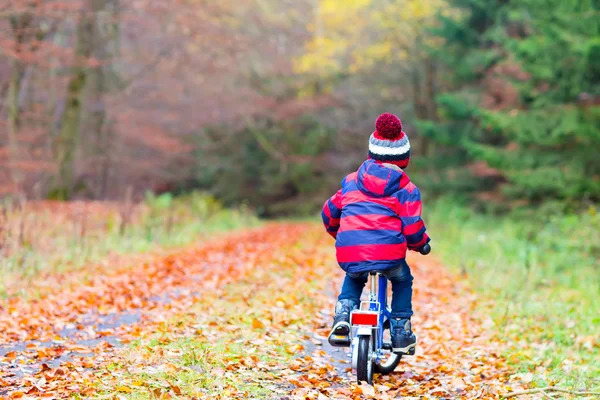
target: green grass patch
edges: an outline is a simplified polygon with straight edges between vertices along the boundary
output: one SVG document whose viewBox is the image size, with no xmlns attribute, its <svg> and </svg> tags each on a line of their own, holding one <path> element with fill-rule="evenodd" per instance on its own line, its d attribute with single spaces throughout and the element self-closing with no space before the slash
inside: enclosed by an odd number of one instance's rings
<svg viewBox="0 0 600 400">
<path fill-rule="evenodd" d="M 495 321 L 499 337 L 505 339 L 511 349 L 508 357 L 520 373 L 528 373 L 533 385 L 544 386 L 560 384 L 571 387 L 596 387 L 600 385 L 600 277 L 600 216 L 594 207 L 581 214 L 563 215 L 550 209 L 533 212 L 522 211 L 503 217 L 476 213 L 448 200 L 442 200 L 425 209 L 425 217 L 433 239 L 432 247 L 443 261 L 467 278 L 484 300 L 482 307 Z"/>
</svg>

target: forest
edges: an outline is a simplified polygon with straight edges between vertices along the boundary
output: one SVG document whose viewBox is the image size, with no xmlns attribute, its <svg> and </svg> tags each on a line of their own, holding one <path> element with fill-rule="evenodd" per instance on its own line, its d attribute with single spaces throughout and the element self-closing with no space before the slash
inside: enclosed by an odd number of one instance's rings
<svg viewBox="0 0 600 400">
<path fill-rule="evenodd" d="M 176 2 L 99 0 L 45 1 L 3 1 L 2 10 L 2 54 L 0 80 L 3 99 L 1 141 L 2 195 L 40 199 L 124 199 L 127 192 L 183 192 L 195 189 L 208 190 L 228 205 L 246 202 L 262 215 L 273 216 L 312 212 L 345 174 L 365 159 L 365 145 L 377 115 L 385 110 L 399 114 L 413 143 L 414 163 L 411 169 L 430 196 L 461 195 L 476 203 L 507 209 L 556 201 L 570 207 L 597 201 L 600 193 L 598 89 L 600 57 L 597 5 L 594 1 L 424 1 L 380 2 L 357 0 L 341 4 L 336 1 L 272 1 L 224 2 L 180 1 Z"/>
<path fill-rule="evenodd" d="M 418 257 L 415 285 L 420 279 L 432 288 L 418 300 L 423 307 L 448 293 L 444 278 L 469 288 L 481 319 L 472 323 L 464 298 L 423 318 L 423 334 L 442 340 L 433 326 L 445 326 L 444 310 L 490 332 L 489 357 L 496 369 L 463 376 L 457 363 L 446 370 L 414 363 L 374 387 L 372 399 L 399 396 L 441 396 L 440 387 L 450 396 L 530 396 L 587 396 L 599 388 L 600 202 L 600 0 L 65 0 L 0 0 L 0 270 L 0 396 L 74 393 L 60 364 L 43 363 L 44 383 L 36 386 L 14 370 L 19 363 L 39 366 L 44 357 L 28 359 L 27 351 L 59 333 L 40 326 L 67 320 L 88 331 L 80 320 L 86 289 L 100 294 L 87 305 L 101 317 L 135 311 L 143 316 L 90 338 L 113 337 L 141 359 L 149 348 L 169 354 L 182 369 L 198 365 L 198 371 L 169 369 L 137 379 L 131 370 L 151 368 L 106 347 L 94 351 L 113 359 L 112 375 L 81 376 L 90 396 L 123 393 L 126 397 L 207 396 L 266 398 L 292 384 L 299 398 L 357 398 L 372 392 L 363 386 L 340 390 L 341 374 L 308 368 L 309 351 L 297 360 L 301 338 L 287 342 L 286 327 L 307 323 L 319 338 L 324 328 L 309 313 L 332 307 L 333 295 L 323 296 L 329 280 L 340 280 L 332 255 L 320 256 L 334 247 L 315 226 L 324 202 L 340 188 L 340 181 L 367 159 L 369 138 L 381 113 L 397 114 L 411 143 L 411 161 L 406 170 L 423 195 L 423 214 L 439 271 Z M 233 323 L 221 339 L 209 330 L 219 321 L 238 318 L 229 313 L 201 317 L 200 328 L 182 310 L 205 310 L 211 296 L 224 308 L 261 307 L 245 297 L 227 297 L 228 289 L 253 292 L 270 305 L 268 324 L 257 314 Z M 248 280 L 214 276 L 215 286 L 206 299 L 192 294 L 166 308 L 151 295 L 182 291 L 186 275 L 176 266 L 185 265 L 205 279 L 201 263 L 223 264 Z M 262 332 L 277 328 L 277 341 L 252 358 L 226 341 L 242 340 L 239 331 Z M 293 363 L 284 384 L 265 372 L 266 354 L 277 354 L 275 363 Z M 248 267 L 256 260 L 283 264 L 272 279 Z M 292 276 L 300 283 L 298 294 L 280 293 L 275 281 L 286 282 Z M 310 277 L 296 275 L 291 259 L 311 271 Z M 89 366 L 92 371 L 109 371 L 101 356 Z M 293 316 L 276 314 L 281 306 L 297 305 Z M 242 384 L 255 368 L 260 386 Z M 304 242 L 309 254 L 296 254 L 291 242 Z M 422 386 L 404 384 L 410 366 L 414 375 Z M 441 363 L 464 350 L 459 346 L 439 358 Z M 39 312 L 34 306 L 41 298 L 54 306 Z M 61 302 L 61 293 L 72 288 L 69 305 Z M 145 320 L 149 308 L 164 319 Z M 99 265 L 107 281 L 94 277 Z M 285 225 L 281 238 L 270 231 Z M 120 282 L 131 273 L 139 282 Z M 227 264 L 233 256 L 241 256 L 239 264 Z M 218 371 L 210 379 L 199 370 Z M 77 352 L 80 341 L 67 337 Z M 181 316 L 182 326 L 168 322 Z M 279 388 L 265 391 L 267 381 Z M 29 317 L 15 317 L 17 308 Z"/>
</svg>

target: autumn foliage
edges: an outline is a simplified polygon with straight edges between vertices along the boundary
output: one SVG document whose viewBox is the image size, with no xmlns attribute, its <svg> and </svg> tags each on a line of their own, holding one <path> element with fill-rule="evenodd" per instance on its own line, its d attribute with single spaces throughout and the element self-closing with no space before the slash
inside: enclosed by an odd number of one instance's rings
<svg viewBox="0 0 600 400">
<path fill-rule="evenodd" d="M 0 131 L 0 195 L 23 194 L 30 197 L 70 198 L 74 197 L 123 199 L 130 186 L 136 194 L 148 190 L 162 191 L 190 179 L 194 167 L 191 152 L 195 146 L 192 136 L 202 136 L 202 128 L 227 121 L 239 123 L 269 107 L 275 110 L 288 108 L 293 114 L 293 101 L 273 102 L 273 96 L 262 88 L 261 81 L 266 74 L 285 76 L 290 49 L 285 42 L 296 42 L 295 33 L 281 27 L 256 4 L 236 5 L 230 2 L 166 1 L 75 0 L 71 1 L 5 1 L 0 3 L 2 33 L 0 48 L 4 56 L 0 64 L 0 84 L 4 98 Z M 262 40 L 273 35 L 279 37 L 280 43 Z M 251 25 L 270 27 L 264 31 L 252 30 Z M 240 25 L 242 16 L 253 23 Z M 300 105 L 300 109 L 311 109 L 311 105 Z"/>
</svg>

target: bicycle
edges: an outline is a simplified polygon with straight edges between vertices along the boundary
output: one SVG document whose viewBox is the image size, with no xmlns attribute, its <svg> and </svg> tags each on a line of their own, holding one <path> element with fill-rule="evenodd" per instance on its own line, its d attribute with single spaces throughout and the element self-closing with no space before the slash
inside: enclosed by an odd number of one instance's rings
<svg viewBox="0 0 600 400">
<path fill-rule="evenodd" d="M 403 354 L 393 353 L 391 341 L 387 341 L 383 338 L 386 332 L 390 333 L 390 324 L 391 310 L 387 302 L 387 291 L 388 279 L 378 271 L 369 272 L 370 286 L 369 300 L 361 302 L 360 307 L 356 310 L 352 311 L 350 317 L 352 340 L 351 338 L 352 368 L 356 373 L 358 383 L 365 381 L 371 385 L 374 372 L 386 375 L 394 371 L 401 360 Z M 428 243 L 418 251 L 425 256 L 432 250 Z M 416 349 L 412 348 L 407 355 L 414 355 Z"/>
</svg>

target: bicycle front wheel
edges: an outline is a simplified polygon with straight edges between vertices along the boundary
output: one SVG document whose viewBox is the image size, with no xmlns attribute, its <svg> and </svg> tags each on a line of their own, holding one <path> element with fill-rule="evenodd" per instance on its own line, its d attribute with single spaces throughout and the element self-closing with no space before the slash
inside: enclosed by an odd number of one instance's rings
<svg viewBox="0 0 600 400">
<path fill-rule="evenodd" d="M 390 353 L 386 352 L 376 361 L 375 368 L 375 372 L 385 375 L 392 373 L 398 365 L 402 358 L 402 354 L 396 354 L 390 351 Z M 383 326 L 384 331 L 383 338 L 383 342 L 391 342 L 391 337 L 390 320 L 386 319 Z"/>
</svg>

